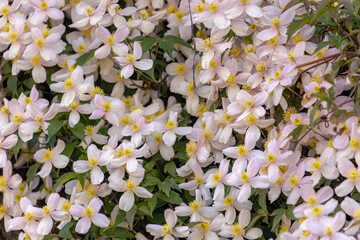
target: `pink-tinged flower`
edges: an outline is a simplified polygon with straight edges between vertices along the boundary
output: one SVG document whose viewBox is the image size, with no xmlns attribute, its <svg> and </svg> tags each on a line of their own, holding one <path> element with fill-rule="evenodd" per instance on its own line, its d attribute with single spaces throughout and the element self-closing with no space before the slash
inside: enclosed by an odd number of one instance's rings
<svg viewBox="0 0 360 240">
<path fill-rule="evenodd" d="M 93 110 L 90 105 L 91 104 L 80 104 L 78 100 L 75 99 L 74 101 L 70 103 L 70 104 L 66 109 L 60 111 L 65 111 L 69 110 L 70 111 L 69 118 L 68 122 L 70 127 L 73 128 L 80 120 L 80 115 L 79 113 L 88 115 L 92 113 L 93 111 Z"/>
<path fill-rule="evenodd" d="M 170 240 L 174 239 L 173 236 L 177 238 L 186 238 L 189 234 L 189 227 L 187 226 L 181 226 L 175 227 L 178 218 L 174 211 L 170 209 L 166 209 L 164 213 L 166 224 L 163 225 L 149 224 L 146 225 L 146 231 L 148 232 L 156 238 L 162 238 Z"/>
<path fill-rule="evenodd" d="M 233 172 L 227 175 L 224 180 L 224 183 L 231 186 L 237 187 L 241 186 L 240 191 L 237 197 L 237 201 L 242 202 L 246 202 L 250 196 L 251 194 L 251 189 L 253 188 L 257 188 L 262 189 L 266 188 L 270 185 L 268 176 L 264 175 L 258 176 L 254 176 L 257 174 L 257 170 L 255 167 L 254 169 L 250 168 L 246 168 L 246 163 L 243 162 L 243 164 L 238 164 L 236 168 L 233 168 Z"/>
<path fill-rule="evenodd" d="M 105 27 L 101 26 L 98 27 L 95 32 L 96 33 L 96 37 L 102 41 L 105 45 L 104 45 L 95 51 L 95 55 L 94 56 L 99 59 L 102 59 L 106 57 L 110 54 L 111 50 L 113 50 L 116 55 L 123 55 L 128 51 L 128 47 L 124 44 L 119 43 L 122 42 L 129 34 L 129 28 L 128 28 L 124 25 L 119 28 L 118 28 L 114 34 L 110 34 L 110 33 Z"/>
<path fill-rule="evenodd" d="M 145 118 L 145 117 L 139 115 L 135 117 L 135 121 L 134 124 L 125 126 L 122 131 L 122 135 L 125 136 L 131 136 L 131 141 L 135 146 L 136 147 L 140 146 L 143 141 L 143 136 L 145 136 L 149 135 L 153 132 L 155 131 L 155 125 L 152 123 L 146 123 Z"/>
<path fill-rule="evenodd" d="M 335 210 L 338 204 L 338 202 L 334 199 L 332 198 L 324 204 L 317 204 L 313 206 L 310 208 L 304 210 L 304 215 L 308 218 L 320 219 L 321 218 L 324 216 L 326 216 L 331 213 Z"/>
<path fill-rule="evenodd" d="M 175 154 L 174 151 L 173 147 L 171 146 L 166 145 L 163 140 L 163 134 L 161 133 L 153 133 L 155 134 L 146 136 L 146 144 L 149 146 L 150 150 L 147 156 L 151 157 L 151 156 L 157 154 L 155 153 L 160 152 L 160 154 L 164 160 L 169 161 L 173 158 Z"/>
<path fill-rule="evenodd" d="M 28 107 L 30 103 L 31 103 L 35 104 L 37 108 L 38 108 L 42 111 L 49 105 L 49 101 L 48 100 L 43 98 L 39 98 L 39 93 L 34 85 L 32 88 L 28 97 L 23 93 L 20 94 L 18 101 L 24 106 L 26 106 L 27 111 L 28 109 Z"/>
<path fill-rule="evenodd" d="M 73 165 L 74 171 L 74 172 L 78 173 L 82 173 L 86 172 L 90 170 L 91 180 L 92 184 L 99 184 L 103 181 L 104 177 L 104 174 L 99 166 L 105 166 L 108 162 L 108 160 L 103 158 L 102 155 L 102 151 L 98 149 L 97 149 L 96 145 L 93 144 L 88 147 L 87 152 L 88 160 L 81 160 L 75 161 Z"/>
<path fill-rule="evenodd" d="M 60 105 L 62 107 L 68 107 L 74 100 L 77 95 L 81 95 L 83 93 L 87 90 L 87 84 L 83 82 L 85 81 L 83 77 L 84 73 L 83 69 L 81 66 L 77 66 L 71 74 L 72 75 L 63 82 L 61 82 L 55 83 L 50 85 L 50 89 L 55 92 L 64 93 L 61 100 Z"/>
<path fill-rule="evenodd" d="M 59 139 L 58 138 L 57 144 L 54 148 L 50 149 L 41 149 L 37 151 L 34 155 L 34 159 L 38 162 L 40 163 L 44 163 L 44 164 L 40 172 L 36 174 L 43 178 L 44 178 L 49 175 L 51 171 L 53 166 L 59 169 L 64 168 L 66 167 L 69 161 L 68 157 L 64 155 L 61 155 L 65 147 L 65 142 Z"/>
<path fill-rule="evenodd" d="M 249 210 L 251 210 L 252 206 L 252 202 L 248 201 L 241 203 L 237 200 L 237 195 L 238 197 L 240 191 L 239 190 L 235 188 L 230 188 L 230 193 L 223 198 L 223 199 L 216 201 L 214 201 L 213 206 L 214 209 L 218 211 L 225 211 L 225 222 L 229 224 L 230 224 L 234 223 L 236 216 L 236 210 L 240 211 L 244 209 Z"/>
<path fill-rule="evenodd" d="M 48 17 L 55 20 L 60 20 L 64 18 L 64 13 L 60 10 L 53 6 L 56 4 L 56 0 L 29 0 L 30 5 L 34 8 L 35 8 L 35 12 L 33 14 L 30 18 L 30 23 L 34 24 L 32 25 L 37 25 L 42 22 Z"/>
<path fill-rule="evenodd" d="M 48 111 L 44 114 L 39 108 L 36 104 L 31 102 L 28 106 L 27 110 L 26 114 L 27 113 L 31 120 L 24 123 L 20 125 L 19 130 L 19 135 L 21 139 L 25 142 L 26 142 L 32 139 L 34 134 L 39 128 L 47 134 L 48 133 L 47 129 L 50 123 L 48 121 L 54 118 L 58 112 L 59 108 L 57 104 L 52 104 Z"/>
<path fill-rule="evenodd" d="M 237 18 L 245 12 L 248 16 L 255 18 L 259 18 L 263 16 L 263 12 L 262 11 L 257 5 L 259 5 L 260 1 L 243 0 L 242 1 L 238 1 L 235 6 L 225 12 L 226 15 L 228 19 L 235 19 Z"/>
<path fill-rule="evenodd" d="M 356 187 L 357 191 L 360 191 L 360 170 L 357 168 L 355 166 L 350 160 L 346 159 L 339 159 L 338 162 L 338 168 L 341 175 L 347 178 L 346 180 L 345 180 L 339 185 L 335 188 L 335 192 L 338 196 L 343 197 L 347 195 Z"/>
<path fill-rule="evenodd" d="M 206 180 L 206 182 L 205 187 L 210 188 L 215 188 L 214 194 L 213 197 L 214 200 L 219 200 L 224 198 L 225 190 L 224 181 L 224 177 L 227 175 L 229 166 L 229 160 L 225 159 L 223 159 L 220 163 L 219 169 L 214 169 L 208 170 L 213 173 L 211 173 Z"/>
<path fill-rule="evenodd" d="M 133 54 L 128 54 L 126 55 L 124 54 L 121 56 L 113 58 L 116 59 L 120 64 L 122 68 L 121 72 L 121 76 L 125 78 L 127 78 L 131 77 L 134 72 L 134 67 L 141 70 L 149 70 L 153 65 L 153 61 L 150 59 L 145 59 L 138 61 L 141 58 L 142 54 L 142 50 L 141 46 L 138 42 L 134 42 L 134 49 Z"/>
<path fill-rule="evenodd" d="M 26 119 L 26 115 L 24 114 L 25 110 L 25 106 L 24 106 L 17 100 L 16 99 L 12 99 L 7 105 L 8 110 L 10 114 L 9 119 L 10 117 L 10 122 L 6 123 L 0 130 L 1 130 L 1 135 L 5 136 L 15 132 L 18 128 L 25 120 Z"/>
<path fill-rule="evenodd" d="M 353 127 L 357 130 L 355 131 L 359 131 L 359 128 L 357 127 L 358 123 L 358 118 L 354 116 L 349 118 L 343 123 L 338 124 L 338 125 L 335 131 L 336 133 L 336 135 L 333 141 L 333 147 L 338 150 L 346 148 L 348 146 L 349 146 L 349 136 Z M 335 99 L 335 104 L 337 104 L 336 101 Z"/>
<path fill-rule="evenodd" d="M 20 6 L 20 4 L 21 0 L 14 0 L 10 6 L 9 4 L 9 0 L 5 0 L 0 2 L 0 16 L 1 14 L 0 21 L 0 29 L 4 29 L 3 28 L 6 24 L 11 19 L 13 14 Z"/>
<path fill-rule="evenodd" d="M 318 184 L 322 176 L 327 179 L 332 180 L 338 178 L 339 174 L 339 172 L 335 165 L 336 164 L 332 161 L 330 159 L 327 155 L 323 153 L 320 157 L 313 158 L 311 157 L 304 159 L 306 165 L 306 171 L 311 173 L 311 179 L 313 182 L 313 187 Z"/>
<path fill-rule="evenodd" d="M 232 42 L 220 42 L 223 40 L 211 37 L 206 39 L 205 40 L 200 38 L 195 38 L 196 49 L 199 51 L 204 53 L 202 57 L 201 64 L 204 69 L 208 69 L 209 65 L 215 54 L 216 53 L 223 53 L 226 49 L 231 48 L 232 44 Z"/>
<path fill-rule="evenodd" d="M 110 222 L 110 220 L 104 214 L 100 213 L 99 212 L 103 204 L 101 200 L 97 198 L 93 198 L 86 207 L 79 205 L 72 205 L 69 210 L 71 214 L 75 217 L 79 217 L 80 219 L 77 223 L 75 229 L 75 231 L 81 234 L 84 234 L 88 232 L 92 223 L 101 228 L 105 228 L 109 226 Z"/>
<path fill-rule="evenodd" d="M 360 204 L 355 200 L 349 197 L 345 197 L 345 198 L 341 203 L 341 207 L 345 212 L 345 213 L 353 218 L 347 227 L 344 229 L 346 234 L 351 235 L 353 235 L 358 232 L 358 231 L 360 227 L 359 221 L 360 219 Z"/>
<path fill-rule="evenodd" d="M 245 83 L 253 89 L 260 85 L 261 82 L 262 84 L 263 79 L 268 77 L 269 75 L 269 69 L 271 69 L 272 65 L 272 63 L 268 57 L 260 57 L 256 54 L 252 52 L 251 52 L 247 54 L 246 59 L 247 60 L 254 66 L 255 66 L 255 73 L 251 74 L 251 75 Z"/>
<path fill-rule="evenodd" d="M 212 85 L 222 88 L 226 88 L 227 97 L 228 97 L 230 102 L 232 102 L 236 101 L 236 97 L 240 90 L 239 83 L 244 84 L 246 81 L 251 75 L 250 73 L 246 72 L 242 72 L 238 74 L 238 63 L 236 59 L 233 58 L 228 60 L 225 63 L 225 68 L 227 68 L 228 69 L 230 74 L 216 81 L 212 81 Z"/>
<path fill-rule="evenodd" d="M 176 83 L 184 81 L 186 81 L 186 79 L 188 79 L 192 80 L 193 76 L 193 70 L 192 72 L 193 63 L 192 65 L 193 60 L 192 58 L 188 58 L 184 63 L 182 62 L 173 62 L 167 65 L 166 67 L 166 71 L 170 76 L 174 76 L 173 80 L 172 78 L 172 82 L 175 81 Z"/>
<path fill-rule="evenodd" d="M 204 0 L 207 5 L 207 10 L 205 6 L 206 10 L 199 13 L 195 14 L 193 18 L 194 23 L 207 22 L 207 25 L 211 26 L 215 25 L 216 27 L 220 29 L 224 29 L 230 26 L 231 22 L 227 17 L 226 13 L 225 15 L 227 9 L 231 8 L 233 4 L 229 1 L 209 0 Z"/>
<path fill-rule="evenodd" d="M 90 28 L 92 26 L 96 25 L 103 17 L 105 13 L 108 1 L 101 1 L 97 8 L 96 9 L 92 6 L 90 5 L 86 2 L 81 2 L 77 4 L 76 5 L 75 9 L 77 14 L 80 15 L 80 19 L 78 16 L 75 20 L 73 24 L 69 25 L 69 27 L 73 28 L 86 29 L 86 27 Z"/>
<path fill-rule="evenodd" d="M 206 202 L 204 202 L 201 196 L 200 190 L 196 190 L 196 194 L 195 200 L 191 202 L 187 205 L 183 203 L 179 206 L 175 207 L 175 213 L 179 216 L 191 216 L 190 221 L 191 222 L 201 221 L 203 218 L 207 218 L 212 219 L 218 215 L 218 213 L 213 207 L 207 206 Z"/>
<path fill-rule="evenodd" d="M 260 92 L 253 96 L 251 94 L 244 90 L 240 90 L 238 93 L 236 97 L 236 101 L 229 104 L 227 108 L 227 112 L 231 115 L 235 115 L 240 114 L 236 121 L 239 121 L 245 118 L 251 114 L 255 114 L 259 117 L 260 117 L 264 116 L 266 111 L 265 110 L 262 106 L 267 100 L 268 98 L 268 94 L 264 91 Z"/>
<path fill-rule="evenodd" d="M 58 193 L 53 193 L 48 197 L 47 201 L 47 205 L 41 208 L 38 208 L 38 212 L 40 209 L 42 218 L 37 228 L 37 233 L 40 235 L 45 235 L 49 234 L 53 226 L 53 219 L 56 221 L 61 221 L 65 219 L 66 217 L 66 212 L 61 210 L 59 211 L 55 209 L 58 207 L 60 196 Z"/>
<path fill-rule="evenodd" d="M 264 154 L 259 154 L 253 157 L 253 160 L 257 161 L 260 167 L 267 167 L 268 169 L 268 174 L 270 183 L 274 183 L 279 179 L 280 175 L 280 171 L 279 166 L 282 165 L 288 165 L 289 163 L 287 158 L 293 154 L 293 152 L 291 151 L 287 151 L 283 153 L 281 153 L 278 140 L 274 139 L 273 139 L 267 144 L 267 148 Z"/>
<path fill-rule="evenodd" d="M 360 132 L 358 127 L 354 126 L 351 128 L 350 139 L 348 143 L 348 147 L 344 148 L 343 150 L 339 151 L 337 156 L 340 158 L 351 159 L 351 158 L 355 158 L 357 164 L 360 165 Z"/>
<path fill-rule="evenodd" d="M 111 164 L 117 167 L 123 166 L 126 165 L 126 169 L 129 173 L 133 173 L 137 171 L 141 166 L 138 161 L 140 160 L 137 158 L 143 157 L 149 150 L 148 144 L 144 144 L 140 149 L 136 149 L 136 146 L 132 143 L 127 141 L 123 141 L 121 145 L 121 152 L 120 157 L 111 161 Z"/>
<path fill-rule="evenodd" d="M 239 214 L 238 221 L 239 222 L 230 225 L 226 225 L 222 226 L 219 235 L 224 237 L 231 238 L 234 240 L 251 239 L 256 239 L 262 236 L 262 231 L 261 229 L 252 227 L 252 228 L 246 230 L 246 233 L 245 230 L 246 226 L 248 226 L 250 222 L 251 218 L 251 214 L 249 210 L 241 210 Z"/>
<path fill-rule="evenodd" d="M 246 165 L 248 161 L 251 166 L 251 156 L 256 153 L 257 150 L 252 151 L 256 144 L 256 140 L 251 138 L 250 139 L 248 134 L 246 137 L 245 135 L 245 144 L 241 144 L 236 147 L 230 147 L 226 148 L 222 151 L 224 155 L 236 159 L 233 166 L 234 170 L 238 165 L 242 166 Z M 257 173 L 256 171 L 255 174 Z"/>
<path fill-rule="evenodd" d="M 108 137 L 99 133 L 98 133 L 100 128 L 102 128 L 105 124 L 105 120 L 101 119 L 98 124 L 94 126 L 92 125 L 87 125 L 85 128 L 85 142 L 82 142 L 80 145 L 84 147 L 84 149 L 93 141 L 98 144 L 104 145 L 105 144 L 106 144 Z"/>
<path fill-rule="evenodd" d="M 37 220 L 41 218 L 41 213 L 42 213 L 41 209 L 34 207 L 31 202 L 27 197 L 23 197 L 20 201 L 20 207 L 23 213 L 24 213 L 22 217 L 16 217 L 10 220 L 9 219 L 8 226 L 9 230 L 23 230 L 28 233 L 31 238 L 38 239 L 37 228 L 39 224 Z"/>
<path fill-rule="evenodd" d="M 295 206 L 294 212 L 294 216 L 297 218 L 301 218 L 305 216 L 304 212 L 306 211 L 304 210 L 310 209 L 317 205 L 319 205 L 330 199 L 333 196 L 334 192 L 331 187 L 327 186 L 326 186 L 322 188 L 317 192 L 311 187 L 306 187 L 302 189 L 301 190 L 300 194 L 304 202 L 296 207 Z"/>
<path fill-rule="evenodd" d="M 6 137 L 0 135 L 0 168 L 4 168 L 7 162 L 7 157 L 6 150 L 8 150 L 12 148 L 17 144 L 18 138 L 15 134 L 13 134 Z"/>
<path fill-rule="evenodd" d="M 12 175 L 12 165 L 10 161 L 6 161 L 6 163 L 4 167 L 3 168 L 3 174 L 0 178 L 0 192 L 2 192 L 3 196 L 3 203 L 7 206 L 11 206 L 13 205 L 15 200 L 14 195 L 12 189 L 15 189 L 21 184 L 22 180 L 21 176 L 18 174 Z"/>
<path fill-rule="evenodd" d="M 310 176 L 305 176 L 304 178 L 305 172 L 305 165 L 303 162 L 298 165 L 300 166 L 293 165 L 287 170 L 283 177 L 285 180 L 283 186 L 283 190 L 284 194 L 288 196 L 287 200 L 287 204 L 290 204 L 295 205 L 300 197 L 301 192 L 303 188 L 311 187 L 312 183 Z M 299 160 L 297 159 L 292 158 L 293 162 Z M 298 155 L 299 155 L 300 158 L 300 152 Z"/>
<path fill-rule="evenodd" d="M 221 78 L 226 78 L 230 73 L 229 69 L 225 68 L 222 64 L 221 54 L 219 53 L 218 53 L 214 55 L 214 56 L 210 61 L 209 63 L 204 70 L 201 70 L 198 81 L 202 84 L 208 83 L 214 79 L 216 75 Z"/>
<path fill-rule="evenodd" d="M 173 112 L 172 110 L 169 114 L 169 119 L 163 124 L 162 129 L 164 131 L 163 138 L 164 143 L 168 146 L 173 146 L 176 140 L 176 134 L 181 135 L 186 135 L 191 133 L 192 132 L 192 128 L 190 127 L 178 127 L 177 118 L 178 112 Z"/>
<path fill-rule="evenodd" d="M 318 220 L 314 220 L 312 219 L 307 222 L 306 221 L 306 226 L 309 231 L 319 236 L 319 240 L 349 240 L 353 239 L 343 233 L 339 232 L 345 224 L 346 216 L 343 212 L 339 212 L 333 217 L 324 217 Z"/>
<path fill-rule="evenodd" d="M 98 94 L 96 96 L 95 94 L 94 102 L 96 106 L 101 109 L 94 110 L 90 116 L 89 119 L 98 119 L 104 116 L 105 114 L 105 119 L 110 123 L 118 127 L 119 125 L 119 119 L 118 115 L 120 115 L 125 111 L 125 107 L 124 103 L 120 100 L 109 97 L 103 97 L 102 95 Z"/>
<path fill-rule="evenodd" d="M 10 47 L 7 52 L 8 56 L 6 56 L 10 59 L 13 59 L 17 57 L 17 55 L 23 51 L 23 45 L 28 44 L 31 42 L 30 35 L 30 33 L 24 31 L 25 25 L 25 20 L 21 18 L 12 18 L 11 24 L 9 27 L 9 31 L 5 31 L 0 33 L 0 41 L 1 43 L 6 45 L 10 45 Z"/>
<path fill-rule="evenodd" d="M 40 54 L 41 56 L 45 61 L 56 60 L 57 56 L 57 52 L 56 49 L 54 49 L 53 45 L 60 41 L 61 37 L 61 33 L 54 32 L 44 36 L 42 32 L 39 28 L 35 27 L 31 29 L 31 36 L 33 40 L 33 43 L 27 46 L 23 54 L 25 58 L 30 59 Z"/>
<path fill-rule="evenodd" d="M 217 234 L 221 229 L 224 224 L 224 217 L 222 214 L 218 214 L 215 218 L 207 219 L 200 219 L 201 223 L 194 226 L 191 233 L 189 235 L 187 239 L 190 240 L 204 239 L 205 240 L 219 239 L 217 235 Z"/>
<path fill-rule="evenodd" d="M 135 200 L 134 194 L 135 194 L 139 197 L 144 198 L 151 198 L 153 195 L 148 190 L 144 188 L 139 186 L 140 183 L 142 179 L 139 180 L 139 178 L 130 176 L 128 180 L 124 180 L 118 177 L 110 178 L 110 180 L 109 187 L 118 192 L 124 192 L 121 197 L 119 201 L 119 208 L 127 212 L 128 211 L 133 207 Z"/>
<path fill-rule="evenodd" d="M 265 26 L 269 26 L 271 27 L 260 32 L 257 36 L 260 40 L 265 41 L 266 41 L 277 36 L 278 35 L 287 36 L 287 29 L 288 25 L 292 22 L 295 16 L 295 11 L 292 7 L 278 16 L 274 16 L 273 18 L 266 16 L 265 16 L 261 19 Z"/>
</svg>

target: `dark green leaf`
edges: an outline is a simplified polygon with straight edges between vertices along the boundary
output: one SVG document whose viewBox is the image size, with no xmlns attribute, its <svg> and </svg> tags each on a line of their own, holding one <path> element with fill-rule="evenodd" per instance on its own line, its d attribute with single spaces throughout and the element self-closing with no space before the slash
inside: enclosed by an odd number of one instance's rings
<svg viewBox="0 0 360 240">
<path fill-rule="evenodd" d="M 40 163 L 37 162 L 35 163 L 27 170 L 26 177 L 27 184 L 30 184 L 31 181 L 33 181 L 40 166 Z"/>
<path fill-rule="evenodd" d="M 66 121 L 64 120 L 62 121 L 57 121 L 50 123 L 50 124 L 47 129 L 48 131 L 48 140 L 56 134 L 56 132 L 58 132 L 62 127 L 65 123 Z"/>
<path fill-rule="evenodd" d="M 163 40 L 168 41 L 170 42 L 179 44 L 192 49 L 192 46 L 188 43 L 182 39 L 176 36 L 171 35 L 167 35 L 163 37 Z"/>
<path fill-rule="evenodd" d="M 74 141 L 70 143 L 66 143 L 65 149 L 63 150 L 62 154 L 68 157 L 70 157 L 74 150 L 77 143 L 77 142 Z"/>
<path fill-rule="evenodd" d="M 164 167 L 164 172 L 167 173 L 168 173 L 173 176 L 176 176 L 176 167 L 177 169 L 175 162 L 171 161 L 171 162 L 166 163 Z"/>
<path fill-rule="evenodd" d="M 54 191 L 59 187 L 69 181 L 75 178 L 79 175 L 78 173 L 70 172 L 64 174 L 59 178 L 58 178 L 53 188 L 53 192 Z"/>
<path fill-rule="evenodd" d="M 171 189 L 171 184 L 167 178 L 166 180 L 162 182 L 158 185 L 160 190 L 165 193 L 168 197 L 170 196 L 169 193 Z"/>
<path fill-rule="evenodd" d="M 179 194 L 173 191 L 172 190 L 169 194 L 169 195 L 168 197 L 165 193 L 161 192 L 158 193 L 158 197 L 166 202 L 170 202 L 171 203 L 180 205 L 183 201 Z"/>
<path fill-rule="evenodd" d="M 287 41 L 291 38 L 296 31 L 297 31 L 303 26 L 308 23 L 309 23 L 310 20 L 306 18 L 302 20 L 296 20 L 291 23 L 288 28 L 287 35 Z"/>
<path fill-rule="evenodd" d="M 126 220 L 125 215 L 125 213 L 121 210 L 119 210 L 115 220 L 114 227 L 118 226 L 120 224 Z"/>
<path fill-rule="evenodd" d="M 13 147 L 13 152 L 16 160 L 17 160 L 17 156 L 19 152 L 21 147 L 22 147 L 23 143 L 22 139 L 19 137 L 18 138 L 17 144 Z"/>
<path fill-rule="evenodd" d="M 82 123 L 78 123 L 72 128 L 70 128 L 71 132 L 77 137 L 81 139 L 83 141 L 85 141 L 85 134 L 84 136 L 85 132 L 84 131 L 85 127 Z"/>
<path fill-rule="evenodd" d="M 143 53 L 147 51 L 147 50 L 151 48 L 156 41 L 156 39 L 151 37 L 146 37 L 141 43 L 142 51 Z"/>
<path fill-rule="evenodd" d="M 82 66 L 89 60 L 94 56 L 96 49 L 93 49 L 88 52 L 84 54 L 78 58 L 76 60 L 75 66 Z"/>
<path fill-rule="evenodd" d="M 17 84 L 18 80 L 16 76 L 10 76 L 7 80 L 7 87 L 11 90 L 17 95 L 18 94 L 17 91 L 18 87 L 17 89 Z"/>
</svg>

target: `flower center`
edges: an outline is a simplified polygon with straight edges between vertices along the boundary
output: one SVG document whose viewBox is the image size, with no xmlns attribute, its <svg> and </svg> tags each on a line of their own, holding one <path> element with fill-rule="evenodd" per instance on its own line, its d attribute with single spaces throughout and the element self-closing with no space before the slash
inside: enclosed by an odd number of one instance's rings
<svg viewBox="0 0 360 240">
<path fill-rule="evenodd" d="M 71 204 L 69 200 L 65 200 L 61 206 L 61 209 L 64 211 L 68 212 L 71 206 Z"/>
<path fill-rule="evenodd" d="M 7 180 L 5 176 L 0 176 L 0 191 L 3 192 L 4 192 L 7 186 Z"/>
<path fill-rule="evenodd" d="M 52 207 L 51 206 L 47 206 L 47 205 L 43 207 L 42 210 L 42 216 L 46 217 L 50 215 L 52 210 Z"/>
<path fill-rule="evenodd" d="M 24 114 L 22 113 L 19 113 L 15 114 L 12 118 L 14 125 L 20 125 L 24 120 Z"/>
<path fill-rule="evenodd" d="M 250 176 L 249 176 L 248 172 L 245 171 L 241 174 L 241 178 L 244 182 L 248 182 L 250 180 Z"/>
<path fill-rule="evenodd" d="M 181 75 L 187 72 L 187 66 L 183 63 L 181 63 L 177 65 L 175 69 L 175 73 L 178 75 Z"/>
<path fill-rule="evenodd" d="M 134 54 L 129 54 L 125 57 L 125 61 L 130 64 L 135 62 L 136 60 L 136 58 Z"/>
<path fill-rule="evenodd" d="M 176 122 L 172 120 L 168 120 L 167 122 L 166 120 L 165 126 L 170 130 L 171 130 L 177 127 L 177 123 Z"/>
<path fill-rule="evenodd" d="M 93 212 L 92 214 L 92 209 L 90 207 L 86 207 L 85 211 L 84 212 L 85 215 L 88 216 L 92 216 Z"/>
<path fill-rule="evenodd" d="M 349 146 L 351 150 L 355 151 L 360 148 L 360 139 L 357 137 L 353 137 L 355 138 L 351 138 L 351 140 L 349 142 Z"/>
<path fill-rule="evenodd" d="M 224 200 L 224 204 L 227 206 L 232 206 L 234 201 L 233 197 L 231 195 L 227 195 Z"/>
<path fill-rule="evenodd" d="M 211 12 L 215 12 L 219 10 L 220 8 L 220 2 L 211 2 L 208 6 L 208 10 Z"/>
<path fill-rule="evenodd" d="M 139 132 L 140 127 L 138 126 L 140 125 L 134 124 L 132 126 L 133 131 L 137 132 L 138 130 Z"/>
<path fill-rule="evenodd" d="M 111 35 L 112 36 L 108 36 L 107 39 L 107 43 L 111 45 L 115 42 L 115 40 L 113 36 Z"/>
<path fill-rule="evenodd" d="M 189 157 L 191 156 L 196 149 L 197 144 L 196 143 L 195 141 L 190 141 L 186 146 L 186 152 Z"/>
<path fill-rule="evenodd" d="M 44 40 L 42 39 L 37 39 L 35 42 L 35 43 L 37 46 L 42 47 L 44 44 Z"/>
<path fill-rule="evenodd" d="M 42 0 L 40 4 L 40 7 L 44 10 L 46 10 L 48 8 L 48 4 L 44 1 Z"/>
<path fill-rule="evenodd" d="M 315 206 L 312 210 L 313 214 L 317 216 L 320 216 L 322 213 L 322 207 L 320 206 Z"/>
<path fill-rule="evenodd" d="M 207 38 L 206 40 L 205 38 L 203 45 L 204 45 L 203 47 L 205 51 L 206 51 L 212 48 L 214 43 L 213 39 L 211 38 Z"/>
<path fill-rule="evenodd" d="M 66 90 L 68 90 L 72 89 L 75 84 L 75 79 L 73 78 L 69 78 L 64 81 L 64 86 L 62 87 Z"/>
<path fill-rule="evenodd" d="M 102 108 L 106 111 L 110 111 L 111 109 L 111 104 L 109 102 L 105 102 L 102 104 Z"/>
<path fill-rule="evenodd" d="M 199 201 L 193 200 L 195 201 L 190 202 L 189 205 L 189 206 L 192 210 L 192 211 L 196 212 L 197 211 L 202 207 L 202 203 Z"/>
<path fill-rule="evenodd" d="M 35 219 L 35 215 L 29 212 L 25 212 L 27 213 L 24 213 L 24 221 L 27 222 L 33 221 Z"/>
<path fill-rule="evenodd" d="M 240 156 L 244 156 L 246 153 L 246 149 L 244 145 L 239 145 L 238 148 L 238 152 Z"/>
<path fill-rule="evenodd" d="M 347 172 L 347 178 L 353 181 L 356 181 L 359 177 L 359 170 L 355 168 L 351 169 Z"/>
<path fill-rule="evenodd" d="M 0 15 L 4 16 L 8 15 L 11 11 L 11 9 L 10 5 L 6 5 L 2 7 L 0 11 Z"/>
<path fill-rule="evenodd" d="M 316 202 L 316 197 L 309 197 L 308 202 L 311 204 L 315 204 Z"/>
<path fill-rule="evenodd" d="M 216 182 L 220 182 L 222 178 L 222 172 L 218 170 L 219 171 L 217 171 L 213 174 L 213 178 Z"/>
<path fill-rule="evenodd" d="M 172 231 L 172 226 L 168 224 L 164 224 L 162 227 L 161 232 L 162 230 L 162 236 L 164 236 L 171 233 Z"/>
<path fill-rule="evenodd" d="M 234 236 L 239 235 L 242 231 L 243 229 L 241 223 L 235 223 L 231 228 L 231 230 Z"/>
<path fill-rule="evenodd" d="M 99 161 L 97 157 L 95 156 L 94 156 L 89 159 L 88 160 L 88 164 L 90 167 L 94 167 L 98 165 Z"/>
<path fill-rule="evenodd" d="M 92 135 L 94 131 L 93 127 L 94 128 L 95 127 L 91 125 L 87 125 L 85 128 L 85 134 L 88 135 Z"/>
<path fill-rule="evenodd" d="M 294 175 L 289 178 L 289 183 L 294 186 L 298 184 L 299 180 L 298 181 L 298 176 L 296 175 Z"/>
<path fill-rule="evenodd" d="M 17 31 L 12 31 L 9 35 L 9 37 L 8 37 L 11 43 L 15 42 L 17 40 L 19 35 Z"/>
<path fill-rule="evenodd" d="M 44 154 L 43 158 L 46 160 L 50 160 L 52 157 L 52 152 L 49 148 L 48 151 L 44 152 Z"/>
<path fill-rule="evenodd" d="M 268 153 L 267 158 L 269 162 L 274 162 L 276 159 L 274 155 L 270 154 L 269 155 Z"/>
<path fill-rule="evenodd" d="M 132 156 L 133 152 L 133 149 L 131 148 L 126 148 L 124 151 L 124 155 L 129 157 Z"/>
<path fill-rule="evenodd" d="M 281 21 L 280 18 L 276 18 L 272 19 L 272 26 L 277 29 L 279 29 L 281 25 Z"/>
<path fill-rule="evenodd" d="M 136 186 L 136 184 L 132 181 L 129 179 L 127 181 L 126 179 L 125 186 L 126 190 L 133 190 Z"/>
<path fill-rule="evenodd" d="M 312 165 L 311 165 L 314 170 L 318 170 L 322 167 L 321 166 L 320 158 L 316 158 L 312 163 Z"/>
</svg>

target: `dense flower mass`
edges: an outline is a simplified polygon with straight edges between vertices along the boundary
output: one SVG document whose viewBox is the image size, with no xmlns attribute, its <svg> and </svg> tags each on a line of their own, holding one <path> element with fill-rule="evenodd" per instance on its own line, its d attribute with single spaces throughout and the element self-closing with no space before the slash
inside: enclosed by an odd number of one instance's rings
<svg viewBox="0 0 360 240">
<path fill-rule="evenodd" d="M 337 240 L 360 240 L 360 69 L 359 46 L 360 40 L 359 1 L 217 0 L 0 0 L 0 169 L 0 188 L 1 194 L 0 215 L 6 232 L 17 231 L 18 239 L 163 239 L 216 240 L 220 239 Z"/>
</svg>

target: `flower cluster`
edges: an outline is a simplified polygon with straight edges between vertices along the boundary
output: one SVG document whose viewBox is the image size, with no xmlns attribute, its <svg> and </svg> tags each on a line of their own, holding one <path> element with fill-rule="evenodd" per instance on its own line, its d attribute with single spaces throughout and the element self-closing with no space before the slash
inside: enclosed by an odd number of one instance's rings
<svg viewBox="0 0 360 240">
<path fill-rule="evenodd" d="M 6 231 L 21 230 L 19 239 L 88 238 L 93 235 L 108 239 L 174 239 L 185 238 L 191 240 L 246 239 L 360 240 L 360 134 L 358 70 L 359 60 L 353 52 L 349 61 L 339 67 L 345 57 L 343 45 L 337 46 L 331 33 L 321 39 L 326 45 L 319 43 L 315 17 L 324 13 L 304 4 L 288 0 L 275 1 L 241 0 L 137 0 L 133 1 L 101 0 L 66 1 L 46 0 L 1 0 L 0 5 L 1 96 L 0 125 L 0 190 L 2 194 L 0 216 L 4 221 Z M 338 10 L 348 6 L 335 2 L 330 7 Z M 316 15 L 312 21 L 302 18 L 310 11 Z"/>
</svg>

